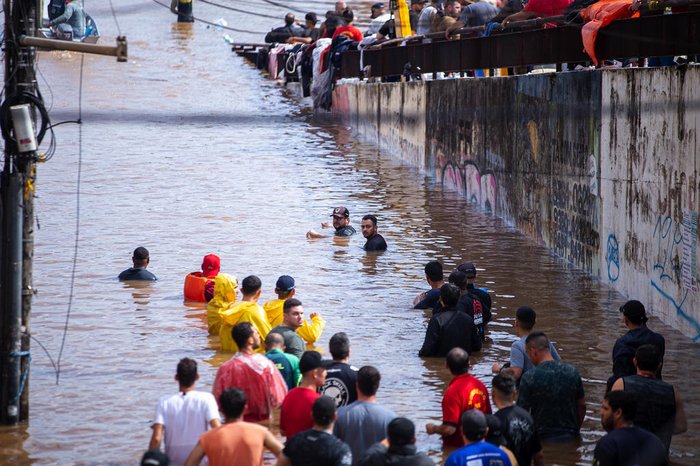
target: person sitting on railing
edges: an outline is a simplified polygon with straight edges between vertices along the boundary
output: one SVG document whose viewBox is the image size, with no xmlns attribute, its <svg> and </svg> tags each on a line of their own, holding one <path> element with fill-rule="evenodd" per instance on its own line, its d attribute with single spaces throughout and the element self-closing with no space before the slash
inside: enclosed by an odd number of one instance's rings
<svg viewBox="0 0 700 466">
<path fill-rule="evenodd" d="M 335 38 L 340 35 L 344 35 L 354 41 L 359 42 L 363 40 L 363 35 L 361 31 L 356 27 L 352 25 L 354 19 L 354 15 L 352 9 L 346 8 L 342 13 L 342 20 L 346 23 L 342 26 L 336 28 L 333 34 L 332 38 Z"/>
<path fill-rule="evenodd" d="M 316 13 L 310 12 L 305 15 L 305 28 L 303 36 L 293 36 L 289 38 L 286 42 L 290 44 L 307 44 L 315 42 L 320 37 L 318 28 L 315 27 L 318 21 Z"/>
<path fill-rule="evenodd" d="M 476 0 L 464 8 L 461 13 L 459 20 L 453 23 L 446 31 L 446 38 L 449 38 L 455 31 L 464 27 L 476 27 L 485 25 L 498 15 L 499 9 L 492 2 L 492 0 Z"/>
<path fill-rule="evenodd" d="M 514 14 L 507 17 L 502 21 L 502 25 L 506 26 L 510 23 L 519 21 L 523 21 L 534 18 L 558 16 L 563 14 L 567 7 L 573 0 L 530 0 L 523 8 L 520 12 Z"/>
<path fill-rule="evenodd" d="M 461 5 L 459 0 L 447 0 L 445 3 L 445 12 L 444 16 L 435 15 L 431 27 L 431 32 L 445 32 L 452 24 L 456 22 L 460 15 L 461 11 Z"/>
</svg>

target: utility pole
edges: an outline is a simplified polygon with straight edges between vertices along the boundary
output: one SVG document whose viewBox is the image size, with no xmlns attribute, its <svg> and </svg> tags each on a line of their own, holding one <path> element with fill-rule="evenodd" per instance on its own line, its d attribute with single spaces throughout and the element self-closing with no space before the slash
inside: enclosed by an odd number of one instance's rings
<svg viewBox="0 0 700 466">
<path fill-rule="evenodd" d="M 0 321 L 0 423 L 12 425 L 28 418 L 28 383 L 30 339 L 29 323 L 32 295 L 33 223 L 33 209 L 36 156 L 36 150 L 20 152 L 20 137 L 11 129 L 13 122 L 10 107 L 23 104 L 30 104 L 30 116 L 34 117 L 41 100 L 37 92 L 35 72 L 35 48 L 20 45 L 17 38 L 22 35 L 35 35 L 37 17 L 36 0 L 4 0 L 5 27 L 4 36 L 5 80 L 4 95 L 5 99 L 0 109 L 0 118 L 5 146 L 3 171 L 0 177 L 0 195 L 2 202 L 0 240 L 0 295 L 2 314 Z"/>
</svg>

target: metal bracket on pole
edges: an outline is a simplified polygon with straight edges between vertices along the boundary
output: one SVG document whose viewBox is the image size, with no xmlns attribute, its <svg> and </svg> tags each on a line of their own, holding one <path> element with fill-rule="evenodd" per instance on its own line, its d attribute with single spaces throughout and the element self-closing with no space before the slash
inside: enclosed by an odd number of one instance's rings
<svg viewBox="0 0 700 466">
<path fill-rule="evenodd" d="M 120 36 L 116 38 L 117 46 L 108 46 L 52 39 L 33 37 L 23 35 L 18 38 L 21 46 L 31 46 L 54 50 L 60 50 L 73 51 L 100 55 L 113 56 L 117 57 L 117 62 L 127 62 L 127 42 L 126 37 Z"/>
</svg>

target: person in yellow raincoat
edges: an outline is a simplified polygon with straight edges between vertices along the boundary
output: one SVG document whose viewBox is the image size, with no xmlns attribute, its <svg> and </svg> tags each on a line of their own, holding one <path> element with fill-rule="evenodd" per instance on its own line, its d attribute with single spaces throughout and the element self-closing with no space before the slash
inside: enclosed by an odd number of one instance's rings
<svg viewBox="0 0 700 466">
<path fill-rule="evenodd" d="M 285 301 L 295 296 L 295 282 L 294 278 L 288 275 L 281 275 L 276 282 L 275 294 L 279 297 L 271 300 L 264 304 L 264 308 L 267 320 L 272 329 L 273 328 L 283 323 L 283 307 Z M 295 331 L 306 343 L 306 350 L 315 350 L 321 352 L 318 348 L 314 347 L 314 343 L 319 339 L 325 326 L 325 321 L 321 316 L 316 313 L 310 313 L 311 323 L 306 321 Z"/>
<path fill-rule="evenodd" d="M 220 330 L 221 322 L 219 312 L 228 308 L 236 301 L 237 296 L 236 289 L 238 285 L 237 280 L 235 276 L 223 273 L 219 273 L 214 280 L 214 295 L 207 305 L 207 316 L 208 330 L 210 335 L 218 335 Z"/>
<path fill-rule="evenodd" d="M 219 333 L 222 350 L 236 352 L 240 350 L 233 339 L 231 332 L 233 327 L 240 322 L 250 322 L 257 330 L 260 335 L 261 339 L 265 339 L 271 328 L 266 318 L 265 311 L 257 302 L 261 294 L 261 280 L 256 276 L 252 275 L 243 279 L 241 286 L 242 300 L 233 304 L 227 308 L 219 311 L 219 315 L 221 322 Z M 264 347 L 260 346 L 256 351 L 264 353 Z"/>
</svg>

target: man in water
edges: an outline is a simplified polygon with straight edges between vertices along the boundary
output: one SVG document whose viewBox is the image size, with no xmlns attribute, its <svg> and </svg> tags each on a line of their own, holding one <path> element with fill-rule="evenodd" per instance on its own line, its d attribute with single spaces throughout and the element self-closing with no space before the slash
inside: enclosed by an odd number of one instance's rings
<svg viewBox="0 0 700 466">
<path fill-rule="evenodd" d="M 64 13 L 60 16 L 50 21 L 49 22 L 49 26 L 58 26 L 59 34 L 70 34 L 72 38 L 82 38 L 85 34 L 85 14 L 80 3 L 74 0 L 67 0 L 67 4 Z"/>
<path fill-rule="evenodd" d="M 154 281 L 158 279 L 154 274 L 146 270 L 147 267 L 150 261 L 149 251 L 143 247 L 139 247 L 134 250 L 132 257 L 133 267 L 123 271 L 119 274 L 118 279 L 121 281 Z"/>
<path fill-rule="evenodd" d="M 207 431 L 209 427 L 214 428 L 221 426 L 218 407 L 216 400 L 212 394 L 195 390 L 195 383 L 199 378 L 196 361 L 188 358 L 183 358 L 178 363 L 175 378 L 179 386 L 178 394 L 161 397 L 157 407 L 149 449 L 159 449 L 163 438 L 165 439 L 165 451 L 173 465 L 183 464 L 201 436 Z"/>
<path fill-rule="evenodd" d="M 345 406 L 357 400 L 357 392 L 356 388 L 358 368 L 349 364 L 350 352 L 350 344 L 349 339 L 344 332 L 340 332 L 333 335 L 329 342 L 329 350 L 333 359 L 326 367 L 327 371 L 326 381 L 320 392 L 334 400 L 337 407 Z"/>
<path fill-rule="evenodd" d="M 426 309 L 430 308 L 434 309 L 439 306 L 440 294 L 440 290 L 444 283 L 443 266 L 437 261 L 432 261 L 427 263 L 424 269 L 426 281 L 430 284 L 431 289 L 418 295 L 413 301 L 414 309 Z"/>
<path fill-rule="evenodd" d="M 387 249 L 387 244 L 383 237 L 377 231 L 377 218 L 373 215 L 366 215 L 362 218 L 361 229 L 362 234 L 367 240 L 364 247 L 365 251 L 383 251 Z"/>
<path fill-rule="evenodd" d="M 285 301 L 283 307 L 283 322 L 269 331 L 272 333 L 278 333 L 284 338 L 285 352 L 293 355 L 300 359 L 305 349 L 305 345 L 303 339 L 295 332 L 304 322 L 304 309 L 301 302 L 294 297 Z"/>
<path fill-rule="evenodd" d="M 332 225 L 335 230 L 334 236 L 352 236 L 357 232 L 350 224 L 349 210 L 345 207 L 340 207 L 336 207 L 331 215 L 332 219 Z M 312 229 L 307 232 L 306 237 L 310 239 L 319 238 L 325 238 L 330 236 L 318 232 Z M 321 225 L 323 229 L 331 227 L 331 223 L 325 222 Z"/>
</svg>

